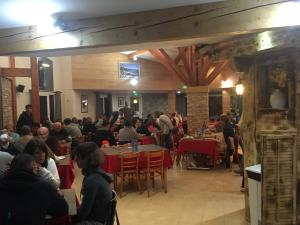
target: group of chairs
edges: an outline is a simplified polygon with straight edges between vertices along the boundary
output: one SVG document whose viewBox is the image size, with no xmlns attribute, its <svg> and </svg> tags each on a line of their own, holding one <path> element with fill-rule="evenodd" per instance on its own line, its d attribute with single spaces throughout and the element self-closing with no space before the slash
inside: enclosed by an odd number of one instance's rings
<svg viewBox="0 0 300 225">
<path fill-rule="evenodd" d="M 161 178 L 162 185 L 166 194 L 167 192 L 166 174 L 164 170 L 164 150 L 160 151 L 151 151 L 143 153 L 124 153 L 119 156 L 121 161 L 121 166 L 120 171 L 117 172 L 114 177 L 114 184 L 115 188 L 119 187 L 119 191 L 120 199 L 123 195 L 123 190 L 124 184 L 126 180 L 131 181 L 135 178 L 136 183 L 138 191 L 142 194 L 141 183 L 141 178 L 140 180 L 141 175 L 144 175 L 147 183 L 147 187 L 148 197 L 150 197 L 150 191 L 151 187 L 154 187 L 154 180 L 157 175 Z M 146 167 L 140 169 L 140 164 L 141 154 L 145 154 L 146 159 L 147 163 Z M 120 182 L 118 187 L 118 176 L 120 178 Z"/>
</svg>

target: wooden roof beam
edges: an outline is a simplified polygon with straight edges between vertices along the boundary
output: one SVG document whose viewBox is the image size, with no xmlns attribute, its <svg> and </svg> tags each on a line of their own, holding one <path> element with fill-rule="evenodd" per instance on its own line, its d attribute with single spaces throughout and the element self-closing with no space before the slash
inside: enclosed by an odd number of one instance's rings
<svg viewBox="0 0 300 225">
<path fill-rule="evenodd" d="M 164 41 L 190 39 L 197 37 L 209 37 L 230 34 L 237 34 L 247 32 L 254 32 L 267 30 L 278 27 L 287 27 L 292 25 L 287 22 L 280 20 L 278 12 L 294 1 L 282 0 L 266 0 L 262 1 L 244 0 L 230 0 L 226 1 L 212 3 L 178 7 L 118 15 L 86 19 L 70 20 L 63 20 L 64 26 L 61 27 L 61 32 L 46 33 L 42 33 L 38 26 L 31 26 L 18 28 L 0 29 L 0 55 L 14 55 L 18 54 L 29 55 L 39 52 L 45 52 L 49 55 L 58 51 L 63 51 L 67 54 L 66 50 L 72 51 L 81 49 L 100 48 L 118 46 L 120 47 L 137 45 L 143 43 L 154 47 L 155 43 Z"/>
<path fill-rule="evenodd" d="M 128 59 L 133 60 L 135 56 L 136 58 L 137 56 L 145 54 L 145 53 L 149 51 L 147 50 L 141 50 L 134 52 L 130 54 L 128 54 Z"/>
<path fill-rule="evenodd" d="M 3 77 L 31 77 L 31 71 L 30 69 L 22 68 L 0 68 L 0 76 Z"/>
</svg>

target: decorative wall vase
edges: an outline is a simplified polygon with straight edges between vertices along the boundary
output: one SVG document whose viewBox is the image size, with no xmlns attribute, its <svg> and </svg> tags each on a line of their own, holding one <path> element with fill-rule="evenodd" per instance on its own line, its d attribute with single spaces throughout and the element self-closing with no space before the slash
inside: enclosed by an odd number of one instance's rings
<svg viewBox="0 0 300 225">
<path fill-rule="evenodd" d="M 270 103 L 272 108 L 277 109 L 284 109 L 286 106 L 286 97 L 285 93 L 284 93 L 279 89 L 275 89 L 271 96 L 270 97 Z"/>
</svg>

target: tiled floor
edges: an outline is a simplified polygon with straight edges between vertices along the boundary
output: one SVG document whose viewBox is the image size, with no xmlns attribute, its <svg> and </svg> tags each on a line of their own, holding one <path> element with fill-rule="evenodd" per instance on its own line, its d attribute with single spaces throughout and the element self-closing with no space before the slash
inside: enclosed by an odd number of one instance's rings
<svg viewBox="0 0 300 225">
<path fill-rule="evenodd" d="M 168 171 L 168 194 L 164 193 L 158 178 L 156 183 L 155 190 L 149 199 L 146 191 L 141 195 L 137 193 L 135 185 L 125 187 L 126 194 L 122 199 L 118 199 L 118 204 L 117 208 L 119 215 L 120 221 L 122 225 L 212 225 L 247 225 L 244 218 L 244 196 L 240 191 L 241 177 L 232 173 L 228 170 L 222 169 L 217 169 L 209 171 L 200 171 L 181 169 L 173 169 Z M 78 193 L 81 184 L 82 176 L 77 176 L 74 187 Z"/>
</svg>

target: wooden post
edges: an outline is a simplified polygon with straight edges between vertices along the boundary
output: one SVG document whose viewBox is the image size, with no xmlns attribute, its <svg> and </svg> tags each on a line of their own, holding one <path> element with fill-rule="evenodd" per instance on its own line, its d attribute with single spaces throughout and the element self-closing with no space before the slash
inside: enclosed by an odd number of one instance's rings
<svg viewBox="0 0 300 225">
<path fill-rule="evenodd" d="M 11 78 L 12 82 L 12 101 L 13 117 L 13 129 L 15 129 L 16 128 L 17 118 L 18 117 L 17 112 L 17 107 L 16 90 L 16 78 L 14 77 Z M 15 68 L 15 58 L 14 56 L 10 56 L 9 60 L 10 66 L 10 68 Z"/>
<path fill-rule="evenodd" d="M 32 87 L 31 94 L 32 102 L 33 120 L 35 122 L 40 123 L 40 107 L 39 88 L 39 78 L 38 67 L 37 58 L 33 57 L 31 57 L 31 81 Z"/>
</svg>

